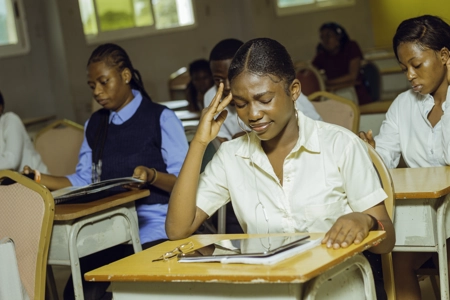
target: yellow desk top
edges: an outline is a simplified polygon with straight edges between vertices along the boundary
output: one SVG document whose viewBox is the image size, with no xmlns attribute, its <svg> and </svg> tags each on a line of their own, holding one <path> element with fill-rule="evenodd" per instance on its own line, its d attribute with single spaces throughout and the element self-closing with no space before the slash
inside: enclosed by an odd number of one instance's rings
<svg viewBox="0 0 450 300">
<path fill-rule="evenodd" d="M 389 170 L 393 181 L 394 190 L 396 199 L 410 199 L 439 198 L 450 193 L 450 167 L 444 166 L 440 167 L 418 168 L 402 168 Z"/>
<path fill-rule="evenodd" d="M 133 201 L 143 198 L 150 195 L 150 191 L 145 189 L 141 190 L 132 190 L 87 203 L 67 204 L 61 204 L 55 205 L 54 221 L 64 221 L 71 220 L 75 219 L 98 212 L 127 203 Z"/>
<path fill-rule="evenodd" d="M 333 250 L 320 245 L 274 265 L 227 264 L 215 263 L 180 263 L 175 258 L 168 261 L 151 262 L 156 258 L 180 245 L 189 241 L 193 242 L 196 249 L 223 239 L 268 236 L 266 235 L 226 234 L 206 235 L 196 235 L 183 240 L 173 241 L 168 241 L 123 259 L 84 274 L 87 281 L 132 281 L 155 282 L 193 282 L 197 281 L 204 282 L 257 283 L 267 282 L 272 283 L 300 283 L 305 282 L 313 278 L 350 257 L 365 250 L 385 237 L 386 233 L 382 231 L 372 231 L 362 244 L 352 245 L 345 249 Z M 324 233 L 310 233 L 312 239 L 322 238 Z"/>
</svg>

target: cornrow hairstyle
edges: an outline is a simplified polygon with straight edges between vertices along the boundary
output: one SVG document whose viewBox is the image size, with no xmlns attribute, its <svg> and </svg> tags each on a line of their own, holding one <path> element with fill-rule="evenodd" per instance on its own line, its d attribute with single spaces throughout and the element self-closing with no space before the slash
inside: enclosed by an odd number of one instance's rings
<svg viewBox="0 0 450 300">
<path fill-rule="evenodd" d="M 279 82 L 284 81 L 286 94 L 290 96 L 290 86 L 295 79 L 296 78 L 294 66 L 291 58 L 285 47 L 278 42 L 268 38 L 257 38 L 246 42 L 236 53 L 231 63 L 228 74 L 228 78 L 231 84 L 233 79 L 245 71 L 260 76 L 265 76 L 269 75 L 269 78 L 275 82 Z"/>
<path fill-rule="evenodd" d="M 132 77 L 130 83 L 131 88 L 134 89 L 139 90 L 143 96 L 151 100 L 151 98 L 146 91 L 143 85 L 142 78 L 139 71 L 134 68 L 128 55 L 124 49 L 117 45 L 112 43 L 107 43 L 99 46 L 93 51 L 88 61 L 87 66 L 88 66 L 92 63 L 103 62 L 109 66 L 115 68 L 121 73 L 126 67 L 131 71 Z"/>
<path fill-rule="evenodd" d="M 210 66 L 208 61 L 204 59 L 199 59 L 190 63 L 189 68 L 189 73 L 192 78 L 192 76 L 193 74 L 199 71 L 206 71 L 211 74 L 211 71 Z"/>
<path fill-rule="evenodd" d="M 340 48 L 341 49 L 345 46 L 350 39 L 346 31 L 342 26 L 337 23 L 333 22 L 327 22 L 329 23 L 325 23 L 320 27 L 319 32 L 326 29 L 333 31 L 335 34 L 339 36 L 339 40 Z M 316 50 L 318 54 L 319 53 L 326 51 L 322 44 L 320 43 L 319 43 Z"/>
<path fill-rule="evenodd" d="M 398 60 L 398 55 L 397 51 L 399 46 L 404 43 L 413 43 L 424 49 L 431 49 L 435 51 L 439 51 L 445 47 L 450 50 L 450 26 L 440 18 L 436 16 L 426 15 L 408 19 L 403 21 L 398 27 L 393 39 L 393 50 Z"/>
<path fill-rule="evenodd" d="M 224 39 L 214 46 L 210 54 L 209 60 L 210 62 L 214 60 L 215 61 L 223 60 L 232 59 L 237 51 L 243 44 L 243 42 L 239 40 L 235 39 Z"/>
</svg>

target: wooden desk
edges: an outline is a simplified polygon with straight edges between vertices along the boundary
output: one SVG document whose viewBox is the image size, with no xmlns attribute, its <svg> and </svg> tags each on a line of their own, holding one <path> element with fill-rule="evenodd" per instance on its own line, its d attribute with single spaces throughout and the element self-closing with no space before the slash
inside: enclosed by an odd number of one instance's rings
<svg viewBox="0 0 450 300">
<path fill-rule="evenodd" d="M 49 265 L 66 265 L 71 266 L 76 299 L 84 299 L 81 283 L 82 278 L 79 267 L 79 258 L 95 253 L 113 246 L 127 242 L 133 243 L 134 252 L 138 252 L 142 250 L 140 243 L 137 216 L 134 204 L 134 201 L 147 196 L 150 194 L 149 190 L 133 190 L 88 203 L 78 204 L 59 204 L 55 206 L 55 215 L 52 236 L 49 249 L 48 262 Z"/>
<path fill-rule="evenodd" d="M 439 257 L 440 285 L 442 299 L 449 299 L 447 252 L 446 250 L 447 246 L 446 240 L 450 237 L 450 219 L 448 207 L 450 188 L 450 167 L 432 167 L 428 168 L 407 168 L 390 170 L 393 181 L 396 199 L 394 223 L 396 234 L 396 245 L 393 251 L 405 252 L 437 252 Z"/>
<path fill-rule="evenodd" d="M 361 245 L 352 245 L 345 249 L 333 250 L 321 245 L 271 266 L 261 265 L 208 263 L 180 263 L 173 259 L 167 262 L 162 261 L 152 262 L 152 260 L 182 244 L 188 241 L 193 241 L 196 248 L 224 239 L 250 237 L 254 237 L 259 235 L 196 235 L 184 240 L 174 241 L 169 241 L 85 274 L 86 279 L 92 281 L 111 281 L 115 300 L 128 299 L 188 299 L 274 299 L 301 299 L 305 292 L 312 296 L 324 282 L 335 282 L 334 287 L 338 287 L 337 280 L 328 281 L 328 272 L 346 272 L 347 268 L 353 269 L 353 263 L 364 271 L 368 277 L 368 294 L 372 292 L 373 285 L 372 270 L 366 268 L 367 261 L 357 254 L 370 247 L 376 242 L 385 237 L 385 232 L 371 232 Z M 324 234 L 310 234 L 313 239 L 322 238 Z M 344 294 L 351 289 L 346 281 Z"/>
</svg>

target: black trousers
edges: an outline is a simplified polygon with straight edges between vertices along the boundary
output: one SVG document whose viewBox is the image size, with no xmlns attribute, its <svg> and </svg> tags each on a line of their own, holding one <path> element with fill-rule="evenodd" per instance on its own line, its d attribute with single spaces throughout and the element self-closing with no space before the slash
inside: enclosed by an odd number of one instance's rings
<svg viewBox="0 0 450 300">
<path fill-rule="evenodd" d="M 134 253 L 132 245 L 118 245 L 87 256 L 80 259 L 80 268 L 82 276 L 87 272 L 113 262 L 130 255 Z M 89 282 L 84 280 L 84 277 L 82 281 L 83 286 L 84 298 L 88 300 L 98 300 L 103 298 L 109 285 L 109 282 Z M 71 274 L 65 287 L 63 296 L 65 300 L 70 300 L 75 299 L 73 284 Z M 167 241 L 164 239 L 143 244 L 142 246 L 143 250 L 149 248 L 165 241 Z"/>
<path fill-rule="evenodd" d="M 387 300 L 387 296 L 386 292 L 384 288 L 384 283 L 383 276 L 381 259 L 381 255 L 370 252 L 366 250 L 362 254 L 366 257 L 370 264 L 373 272 L 374 282 L 375 280 L 375 285 L 377 300 Z"/>
</svg>

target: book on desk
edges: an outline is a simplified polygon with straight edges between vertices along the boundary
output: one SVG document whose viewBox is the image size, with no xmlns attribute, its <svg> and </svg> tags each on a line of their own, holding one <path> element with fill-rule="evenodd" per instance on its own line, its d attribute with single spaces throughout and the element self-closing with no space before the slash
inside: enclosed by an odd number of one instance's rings
<svg viewBox="0 0 450 300">
<path fill-rule="evenodd" d="M 320 244 L 320 239 L 311 240 L 309 235 L 295 236 L 288 235 L 284 236 L 278 236 L 238 239 L 230 239 L 222 240 L 192 251 L 181 253 L 178 256 L 178 262 L 209 262 L 234 263 L 271 265 L 310 249 Z"/>
<path fill-rule="evenodd" d="M 70 203 L 77 202 L 88 202 L 108 196 L 123 192 L 124 190 L 123 188 L 119 188 L 125 185 L 138 184 L 144 183 L 144 181 L 136 178 L 130 177 L 124 177 L 122 178 L 118 178 L 106 180 L 80 187 L 81 186 L 70 186 L 62 189 L 56 190 L 51 193 L 55 201 L 55 204 L 66 203 L 70 201 Z"/>
</svg>

